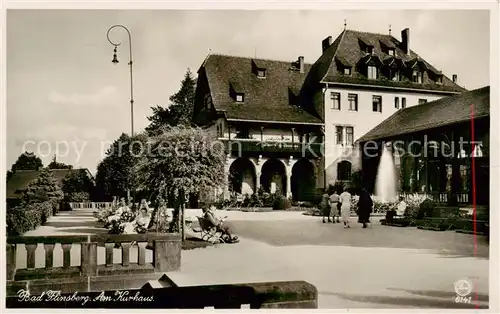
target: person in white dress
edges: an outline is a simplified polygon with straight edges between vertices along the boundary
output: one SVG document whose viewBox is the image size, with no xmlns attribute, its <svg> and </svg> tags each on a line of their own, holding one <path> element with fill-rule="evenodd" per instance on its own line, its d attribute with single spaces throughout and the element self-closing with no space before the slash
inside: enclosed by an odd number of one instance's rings
<svg viewBox="0 0 500 314">
<path fill-rule="evenodd" d="M 137 216 L 135 220 L 131 222 L 124 223 L 124 228 L 123 233 L 126 234 L 133 234 L 142 233 L 146 232 L 150 222 L 151 218 L 150 214 L 146 208 L 142 207 L 140 210 L 140 212 Z"/>
<path fill-rule="evenodd" d="M 341 214 L 342 220 L 344 224 L 344 228 L 350 228 L 350 218 L 351 200 L 352 196 L 351 195 L 347 190 L 347 188 L 344 188 L 344 192 L 340 194 L 341 210 Z"/>
</svg>

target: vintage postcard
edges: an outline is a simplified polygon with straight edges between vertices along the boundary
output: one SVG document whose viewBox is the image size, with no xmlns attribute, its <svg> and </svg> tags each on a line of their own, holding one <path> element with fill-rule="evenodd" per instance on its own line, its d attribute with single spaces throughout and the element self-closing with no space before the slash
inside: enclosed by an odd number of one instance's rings
<svg viewBox="0 0 500 314">
<path fill-rule="evenodd" d="M 456 309 L 491 309 L 490 288 L 490 204 L 497 200 L 491 171 L 498 156 L 490 107 L 497 99 L 491 59 L 494 9 L 485 7 L 476 10 L 384 8 L 303 10 L 279 10 L 176 10 L 6 9 L 6 133 L 5 140 L 6 210 L 6 308 L 226 309 Z"/>
</svg>

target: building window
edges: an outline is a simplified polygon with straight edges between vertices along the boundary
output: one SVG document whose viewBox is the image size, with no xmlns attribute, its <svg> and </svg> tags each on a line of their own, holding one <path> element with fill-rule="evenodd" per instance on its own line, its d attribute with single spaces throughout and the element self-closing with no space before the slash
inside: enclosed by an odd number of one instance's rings
<svg viewBox="0 0 500 314">
<path fill-rule="evenodd" d="M 217 137 L 220 137 L 220 127 L 221 126 L 217 125 Z"/>
<path fill-rule="evenodd" d="M 399 101 L 399 97 L 395 97 L 395 103 L 394 104 L 396 109 L 399 109 L 400 106 Z"/>
<path fill-rule="evenodd" d="M 351 179 L 351 163 L 345 160 L 337 164 L 337 180 L 342 181 L 347 181 Z"/>
<path fill-rule="evenodd" d="M 423 72 L 416 70 L 414 70 L 413 73 L 412 79 L 414 83 L 420 83 L 420 85 L 423 81 Z"/>
<path fill-rule="evenodd" d="M 333 102 L 332 105 L 332 109 L 336 110 L 340 110 L 341 109 L 340 98 L 340 93 L 332 92 L 331 91 L 330 98 Z"/>
<path fill-rule="evenodd" d="M 336 129 L 336 140 L 337 144 L 343 144 L 343 127 L 341 126 L 337 126 Z"/>
<path fill-rule="evenodd" d="M 352 111 L 358 111 L 358 101 L 357 94 L 348 94 L 349 110 Z"/>
<path fill-rule="evenodd" d="M 406 98 L 404 97 L 402 97 L 401 102 L 402 100 L 401 107 L 402 109 L 406 108 Z"/>
<path fill-rule="evenodd" d="M 264 69 L 261 69 L 257 70 L 257 77 L 261 78 L 265 78 L 266 76 L 266 71 Z"/>
<path fill-rule="evenodd" d="M 421 104 L 423 104 L 427 103 L 427 99 L 419 99 L 418 102 L 419 106 Z"/>
<path fill-rule="evenodd" d="M 354 134 L 353 127 L 346 127 L 346 144 L 352 146 L 354 143 Z"/>
<path fill-rule="evenodd" d="M 391 48 L 388 50 L 388 54 L 392 56 L 395 56 L 395 50 Z"/>
<path fill-rule="evenodd" d="M 395 69 L 391 70 L 391 77 L 390 77 L 392 81 L 400 81 L 400 71 L 398 69 Z"/>
<path fill-rule="evenodd" d="M 373 47 L 371 46 L 366 46 L 365 52 L 371 54 L 373 53 Z"/>
<path fill-rule="evenodd" d="M 380 96 L 373 96 L 373 112 L 382 112 L 382 97 Z"/>
<path fill-rule="evenodd" d="M 238 94 L 236 94 L 236 102 L 244 102 L 244 94 L 240 93 Z"/>
<path fill-rule="evenodd" d="M 443 77 L 442 76 L 438 76 L 436 80 L 437 85 L 438 84 L 442 84 L 443 82 Z"/>
<path fill-rule="evenodd" d="M 351 68 L 349 67 L 344 67 L 344 74 L 347 75 L 351 75 Z"/>
<path fill-rule="evenodd" d="M 377 68 L 374 66 L 368 66 L 367 73 L 368 79 L 377 79 Z"/>
</svg>

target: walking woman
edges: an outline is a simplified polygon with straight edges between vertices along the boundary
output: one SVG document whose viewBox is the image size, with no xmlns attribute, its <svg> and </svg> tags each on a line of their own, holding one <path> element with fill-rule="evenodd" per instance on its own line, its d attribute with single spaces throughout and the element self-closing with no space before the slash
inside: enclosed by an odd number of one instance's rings
<svg viewBox="0 0 500 314">
<path fill-rule="evenodd" d="M 323 219 L 322 220 L 324 224 L 325 222 L 325 217 L 329 218 L 328 219 L 328 222 L 331 222 L 330 218 L 331 206 L 330 208 L 329 198 L 328 194 L 323 194 L 321 203 L 320 203 L 319 207 L 322 214 Z"/>
<path fill-rule="evenodd" d="M 351 195 L 347 190 L 347 186 L 346 188 L 345 186 L 344 191 L 340 196 L 341 208 L 341 214 L 342 220 L 344 224 L 344 228 L 350 228 L 350 217 L 351 199 Z"/>
<path fill-rule="evenodd" d="M 333 191 L 333 192 L 329 199 L 330 201 L 331 210 L 330 212 L 330 216 L 332 216 L 332 221 L 333 223 L 340 222 L 339 211 L 339 204 L 340 198 L 336 191 Z"/>
<path fill-rule="evenodd" d="M 364 187 L 363 187 L 359 197 L 358 206 L 358 218 L 359 216 L 358 222 L 363 224 L 363 228 L 367 228 L 367 223 L 369 223 L 370 214 L 372 213 L 373 202 L 371 197 Z"/>
</svg>

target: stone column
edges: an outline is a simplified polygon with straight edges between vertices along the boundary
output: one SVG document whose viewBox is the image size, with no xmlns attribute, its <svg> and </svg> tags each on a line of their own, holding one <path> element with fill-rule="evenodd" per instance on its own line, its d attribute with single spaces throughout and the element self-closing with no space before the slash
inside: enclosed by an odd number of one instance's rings
<svg viewBox="0 0 500 314">
<path fill-rule="evenodd" d="M 294 164 L 298 161 L 293 159 L 293 156 L 290 156 L 286 163 L 285 169 L 286 171 L 286 196 L 290 198 L 292 197 L 291 182 L 292 175 L 292 171 Z"/>
<path fill-rule="evenodd" d="M 224 183 L 224 199 L 227 200 L 230 198 L 229 187 L 229 183 L 230 167 L 232 163 L 236 160 L 228 155 L 226 159 L 226 161 L 224 167 L 225 182 Z"/>
<path fill-rule="evenodd" d="M 255 172 L 256 178 L 255 176 L 256 181 L 255 188 L 256 189 L 255 192 L 256 194 L 259 190 L 261 185 L 260 178 L 261 180 L 262 171 L 262 167 L 265 161 L 262 157 L 262 155 L 259 155 L 259 156 L 255 162 Z"/>
<path fill-rule="evenodd" d="M 290 168 L 288 167 L 287 166 L 286 173 L 286 197 L 290 198 L 292 197 L 291 184 L 291 180 L 292 172 Z"/>
</svg>

